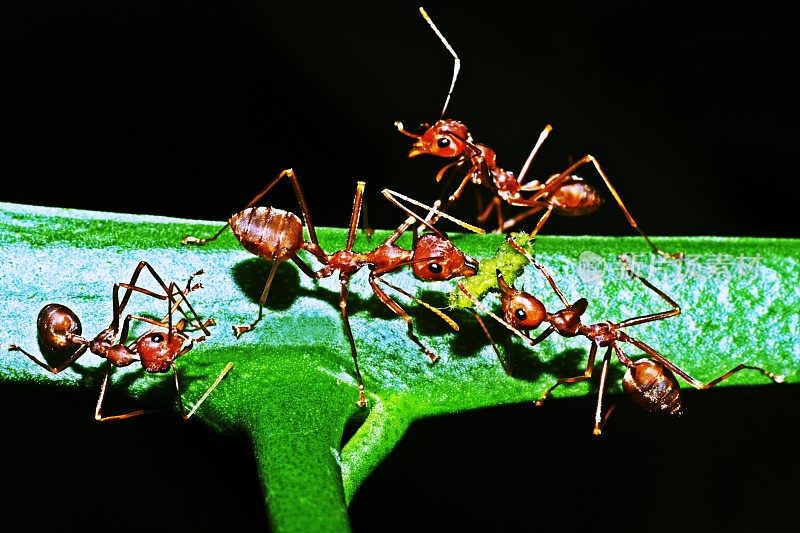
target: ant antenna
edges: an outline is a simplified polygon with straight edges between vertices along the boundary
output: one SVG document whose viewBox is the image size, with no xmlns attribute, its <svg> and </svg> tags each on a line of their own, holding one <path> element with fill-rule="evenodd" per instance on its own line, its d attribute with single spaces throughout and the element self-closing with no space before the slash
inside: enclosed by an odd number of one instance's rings
<svg viewBox="0 0 800 533">
<path fill-rule="evenodd" d="M 419 298 L 382 278 L 379 277 L 374 279 L 388 286 L 400 293 L 410 298 L 430 311 L 438 316 L 450 326 L 456 333 L 460 329 L 458 324 L 444 312 Z"/>
<path fill-rule="evenodd" d="M 451 97 L 460 68 L 460 60 L 456 53 L 441 32 L 436 26 L 423 7 L 420 7 L 419 10 L 422 16 L 432 29 L 446 48 L 454 58 L 453 76 L 449 90 L 441 113 L 440 119 L 443 118 Z"/>
<path fill-rule="evenodd" d="M 478 234 L 485 234 L 485 230 L 476 226 L 467 223 L 449 215 L 439 210 L 435 207 L 429 206 L 400 193 L 385 188 L 382 193 L 389 201 L 402 208 L 403 207 L 396 198 L 399 198 L 416 206 L 421 207 L 429 211 L 428 218 L 431 213 L 436 213 L 437 218 L 442 217 L 455 223 L 468 230 Z M 423 220 L 417 217 L 428 229 L 433 229 L 433 226 L 429 223 L 427 218 Z"/>
</svg>

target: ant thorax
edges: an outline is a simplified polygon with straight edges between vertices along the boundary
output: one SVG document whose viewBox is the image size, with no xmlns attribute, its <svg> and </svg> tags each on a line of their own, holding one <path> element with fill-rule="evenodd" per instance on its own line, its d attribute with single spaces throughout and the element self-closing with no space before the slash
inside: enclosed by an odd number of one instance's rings
<svg viewBox="0 0 800 533">
<path fill-rule="evenodd" d="M 606 321 L 582 327 L 584 328 L 583 334 L 599 347 L 606 347 L 613 344 L 620 339 L 620 333 L 616 326 L 612 323 Z"/>
<path fill-rule="evenodd" d="M 119 367 L 128 366 L 137 360 L 135 353 L 126 346 L 116 341 L 116 333 L 113 327 L 108 327 L 99 333 L 89 344 L 89 350 L 96 355 L 106 359 L 113 365 Z"/>
<path fill-rule="evenodd" d="M 492 177 L 497 193 L 505 201 L 521 198 L 519 193 L 521 187 L 514 173 L 510 171 L 506 171 L 498 167 L 497 169 L 492 169 L 491 172 Z"/>
</svg>

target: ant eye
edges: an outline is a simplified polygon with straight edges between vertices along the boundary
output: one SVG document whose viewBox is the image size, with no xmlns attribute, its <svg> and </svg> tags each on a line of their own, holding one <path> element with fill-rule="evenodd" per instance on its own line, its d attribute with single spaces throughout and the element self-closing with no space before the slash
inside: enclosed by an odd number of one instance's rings
<svg viewBox="0 0 800 533">
<path fill-rule="evenodd" d="M 156 343 L 160 343 L 163 342 L 164 338 L 162 334 L 158 333 L 157 333 L 153 335 L 152 334 L 151 340 Z"/>
<path fill-rule="evenodd" d="M 432 264 L 428 265 L 428 269 L 431 273 L 436 274 L 440 274 L 443 270 L 441 265 L 437 263 L 430 263 Z"/>
<path fill-rule="evenodd" d="M 450 144 L 450 139 L 446 137 L 442 137 L 437 140 L 437 146 L 441 148 L 445 148 L 449 146 Z"/>
<path fill-rule="evenodd" d="M 514 311 L 514 315 L 517 320 L 522 321 L 526 320 L 527 316 L 526 312 L 521 308 L 519 308 Z"/>
</svg>

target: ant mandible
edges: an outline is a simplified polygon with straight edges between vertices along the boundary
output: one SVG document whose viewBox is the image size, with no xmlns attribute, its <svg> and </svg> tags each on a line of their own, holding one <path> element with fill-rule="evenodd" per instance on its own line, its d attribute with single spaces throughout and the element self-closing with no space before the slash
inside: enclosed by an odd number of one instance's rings
<svg viewBox="0 0 800 533">
<path fill-rule="evenodd" d="M 90 341 L 82 336 L 82 325 L 77 315 L 66 306 L 56 303 L 47 304 L 40 311 L 37 318 L 37 330 L 39 343 L 45 353 L 66 358 L 59 364 L 54 366 L 13 344 L 9 346 L 9 351 L 19 351 L 52 374 L 58 374 L 78 360 L 87 350 L 105 359 L 108 363 L 95 410 L 95 420 L 103 422 L 125 419 L 144 414 L 146 410 L 137 410 L 124 414 L 109 416 L 102 416 L 102 404 L 104 400 L 112 367 L 127 367 L 138 360 L 147 373 L 164 373 L 172 368 L 177 399 L 181 416 L 185 421 L 190 418 L 231 369 L 234 364 L 228 363 L 217 378 L 188 413 L 185 412 L 175 360 L 191 350 L 195 342 L 203 341 L 209 333 L 208 327 L 214 324 L 213 318 L 202 322 L 187 298 L 188 293 L 201 287 L 191 283 L 195 276 L 202 274 L 202 270 L 189 277 L 185 289 L 180 290 L 174 281 L 168 286 L 149 263 L 142 261 L 137 265 L 129 282 L 113 284 L 113 318 L 111 324 Z M 168 303 L 168 312 L 164 319 L 159 321 L 143 316 L 128 314 L 120 326 L 120 318 L 134 291 Z M 166 330 L 166 333 L 154 328 L 139 337 L 131 343 L 125 344 L 131 320 L 138 320 Z M 140 274 L 145 267 L 165 292 L 160 294 L 135 285 Z M 186 333 L 189 329 L 186 324 L 192 320 L 198 325 L 191 330 L 202 330 L 203 336 L 191 339 Z M 184 316 L 174 325 L 172 315 L 176 310 Z M 195 318 L 190 318 L 182 308 L 183 302 Z M 123 297 L 119 298 L 120 287 L 125 290 Z"/>
<path fill-rule="evenodd" d="M 454 160 L 442 168 L 436 175 L 436 182 L 441 181 L 447 170 L 466 168 L 466 172 L 460 184 L 448 198 L 441 210 L 446 211 L 455 200 L 459 198 L 468 183 L 484 186 L 491 191 L 492 197 L 489 204 L 484 210 L 481 206 L 480 195 L 476 192 L 480 212 L 477 218 L 480 223 L 485 222 L 494 210 L 497 217 L 497 232 L 508 231 L 521 221 L 543 211 L 544 212 L 529 236 L 535 237 L 553 212 L 568 216 L 582 216 L 595 211 L 604 203 L 599 191 L 574 173 L 579 167 L 591 163 L 598 173 L 627 220 L 628 224 L 644 238 L 653 253 L 670 258 L 683 258 L 683 252 L 669 254 L 660 250 L 637 224 L 596 158 L 587 154 L 559 173 L 551 175 L 544 183 L 534 180 L 525 183 L 524 179 L 538 151 L 552 129 L 551 124 L 545 126 L 521 170 L 518 176 L 498 166 L 495 151 L 484 144 L 475 143 L 465 124 L 456 120 L 444 118 L 460 68 L 460 58 L 422 7 L 419 11 L 454 59 L 453 77 L 439 120 L 432 126 L 423 123 L 424 133 L 418 134 L 405 130 L 401 121 L 394 124 L 401 133 L 417 140 L 408 155 L 411 159 L 423 153 Z M 508 220 L 503 219 L 503 203 L 513 206 L 528 208 L 520 214 Z M 441 197 L 433 206 L 438 207 L 441 203 Z"/>
<path fill-rule="evenodd" d="M 339 304 L 345 333 L 349 343 L 359 391 L 358 406 L 366 406 L 366 395 L 358 363 L 357 353 L 347 311 L 348 287 L 350 277 L 364 267 L 368 267 L 370 287 L 379 300 L 407 323 L 407 335 L 428 357 L 432 363 L 439 359 L 437 355 L 420 341 L 414 333 L 411 318 L 402 307 L 380 288 L 379 281 L 400 291 L 381 276 L 410 265 L 416 277 L 424 281 L 439 281 L 476 274 L 478 266 L 477 261 L 466 255 L 452 244 L 445 234 L 400 203 L 395 197 L 407 198 L 385 189 L 383 195 L 407 214 L 408 218 L 384 241 L 371 251 L 363 253 L 353 251 L 363 198 L 365 183 L 360 180 L 357 184 L 345 248 L 332 254 L 325 253 L 319 244 L 310 213 L 297 176 L 291 168 L 280 173 L 240 211 L 232 215 L 227 224 L 211 237 L 203 238 L 188 236 L 183 239 L 184 244 L 200 245 L 216 240 L 228 226 L 246 250 L 263 259 L 273 262 L 260 298 L 258 315 L 251 324 L 232 327 L 237 337 L 254 328 L 263 317 L 263 308 L 278 266 L 284 260 L 292 260 L 304 274 L 313 279 L 327 278 L 338 272 L 340 288 Z M 283 178 L 289 179 L 300 207 L 308 234 L 307 241 L 303 235 L 303 225 L 295 213 L 272 207 L 254 206 Z M 414 224 L 412 250 L 406 250 L 396 244 L 401 235 Z M 300 250 L 307 250 L 324 266 L 315 272 L 298 254 Z M 424 225 L 430 232 L 418 237 L 415 222 Z M 433 307 L 425 306 L 453 325 L 445 315 Z M 419 303 L 425 303 L 411 296 Z"/>
<path fill-rule="evenodd" d="M 506 283 L 501 272 L 497 270 L 497 283 L 501 293 L 502 318 L 494 314 L 474 298 L 460 281 L 458 286 L 480 309 L 535 347 L 554 332 L 564 337 L 584 336 L 591 342 L 586 368 L 582 375 L 558 379 L 535 403 L 539 407 L 557 386 L 585 381 L 591 378 L 598 348 L 607 348 L 602 363 L 593 432 L 598 436 L 610 412 L 602 417 L 602 403 L 612 350 L 627 370 L 623 380 L 623 388 L 637 404 L 650 411 L 674 414 L 681 413 L 681 402 L 676 374 L 696 389 L 708 389 L 742 370 L 756 370 L 777 383 L 784 382 L 784 376 L 778 375 L 756 366 L 740 364 L 718 377 L 704 383 L 694 378 L 652 347 L 622 331 L 628 327 L 665 319 L 680 314 L 681 310 L 677 303 L 643 277 L 633 272 L 626 256 L 620 256 L 628 275 L 635 278 L 671 305 L 671 310 L 634 317 L 617 323 L 608 321 L 591 324 L 582 324 L 581 317 L 589 305 L 584 297 L 570 303 L 558 287 L 549 271 L 510 238 L 508 244 L 524 255 L 542 274 L 565 307 L 551 314 L 539 299 Z M 644 352 L 649 357 L 634 361 L 626 355 L 620 343 L 630 343 Z M 538 328 L 544 321 L 549 326 L 533 340 L 527 332 Z"/>
</svg>

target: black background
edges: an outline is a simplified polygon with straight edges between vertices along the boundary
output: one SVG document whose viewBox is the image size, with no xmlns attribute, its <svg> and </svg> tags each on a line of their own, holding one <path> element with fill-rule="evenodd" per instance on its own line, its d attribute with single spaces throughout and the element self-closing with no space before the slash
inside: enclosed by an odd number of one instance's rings
<svg viewBox="0 0 800 533">
<path fill-rule="evenodd" d="M 432 180 L 441 160 L 405 158 L 411 143 L 391 126 L 398 119 L 410 127 L 438 119 L 453 63 L 411 2 L 285 3 L 140 2 L 5 2 L 0 5 L 0 59 L 4 137 L 0 151 L 4 201 L 224 221 L 284 167 L 296 168 L 317 226 L 345 226 L 356 180 L 366 180 L 371 226 L 394 227 L 401 218 L 377 194 L 386 186 L 430 202 L 441 192 Z M 714 11 L 672 4 L 485 3 L 432 1 L 426 8 L 462 58 L 462 71 L 447 115 L 465 121 L 476 139 L 496 149 L 502 167 L 518 171 L 545 123 L 555 126 L 531 172 L 541 179 L 588 152 L 599 158 L 639 223 L 652 235 L 735 235 L 796 237 L 798 95 L 796 25 L 786 3 L 756 2 Z M 798 529 L 792 506 L 798 493 L 796 386 L 686 393 L 687 414 L 676 421 L 647 416 L 622 400 L 601 440 L 589 435 L 594 399 L 557 401 L 538 411 L 526 406 L 505 407 L 416 424 L 397 450 L 363 487 L 350 509 L 356 531 L 397 527 L 492 525 L 517 530 L 559 520 L 564 528 L 603 525 L 621 530 L 714 529 Z M 78 516 L 87 529 L 101 529 L 112 519 L 116 527 L 165 529 L 190 523 L 200 530 L 257 528 L 266 523 L 254 466 L 246 445 L 194 426 L 174 428 L 171 420 L 141 420 L 105 428 L 90 423 L 92 398 L 66 398 L 3 386 L 3 404 L 16 407 L 7 424 L 8 484 L 21 489 L 3 502 L 4 512 L 33 513 L 43 526 Z M 632 234 L 617 211 L 609 206 L 590 218 L 552 218 L 544 230 L 551 234 Z M 291 196 L 281 190 L 271 203 L 294 210 Z M 73 488 L 88 478 L 95 486 L 84 495 Z M 143 500 L 151 490 L 162 506 L 146 507 Z M 472 215 L 469 194 L 462 214 Z"/>
</svg>

